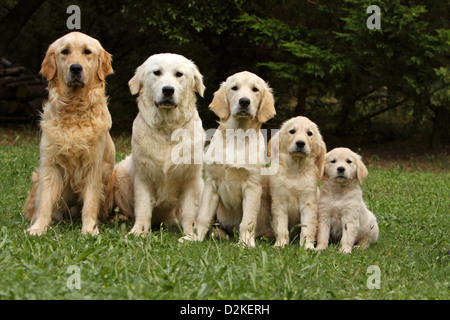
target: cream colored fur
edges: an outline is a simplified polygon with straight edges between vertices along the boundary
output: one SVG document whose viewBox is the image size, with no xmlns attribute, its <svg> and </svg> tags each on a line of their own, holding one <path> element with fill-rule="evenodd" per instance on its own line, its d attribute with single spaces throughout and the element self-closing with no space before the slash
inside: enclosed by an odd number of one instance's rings
<svg viewBox="0 0 450 320">
<path fill-rule="evenodd" d="M 341 240 L 341 251 L 345 253 L 351 253 L 355 244 L 363 248 L 368 248 L 370 244 L 374 243 L 378 240 L 379 230 L 375 215 L 368 209 L 363 199 L 362 192 L 360 185 L 364 180 L 368 173 L 367 169 L 362 161 L 360 156 L 347 148 L 336 148 L 326 154 L 323 178 L 324 182 L 320 191 L 320 195 L 318 203 L 319 214 L 318 225 L 318 239 L 317 250 L 322 250 L 327 248 L 330 239 L 335 242 Z"/>
<path fill-rule="evenodd" d="M 172 152 L 177 145 L 184 142 L 193 151 L 195 146 L 203 150 L 203 126 L 196 107 L 196 90 L 202 97 L 205 89 L 202 80 L 202 76 L 193 62 L 180 55 L 172 54 L 158 54 L 150 57 L 137 69 L 135 75 L 129 82 L 131 94 L 139 94 L 137 100 L 139 112 L 133 124 L 131 156 L 116 165 L 115 200 L 122 213 L 134 218 L 135 222 L 130 233 L 137 235 L 146 235 L 152 227 L 160 227 L 161 222 L 171 226 L 179 222 L 186 234 L 192 233 L 203 185 L 202 174 L 202 164 L 194 161 L 194 152 L 192 152 L 190 164 L 176 164 L 172 158 Z M 184 129 L 192 138 L 188 141 L 182 142 L 172 140 L 172 135 L 176 129 Z M 169 103 L 163 93 L 163 88 L 168 86 L 174 89 L 172 99 Z"/>
<path fill-rule="evenodd" d="M 270 218 L 270 205 L 268 195 L 268 177 L 260 174 L 265 165 L 259 160 L 252 164 L 247 153 L 245 162 L 239 163 L 220 163 L 216 162 L 208 163 L 205 156 L 205 167 L 206 179 L 194 233 L 184 237 L 179 241 L 190 240 L 203 241 L 215 216 L 221 227 L 230 232 L 236 228 L 239 232 L 240 244 L 244 246 L 255 247 L 255 236 L 271 234 L 270 221 L 261 221 L 257 219 Z M 257 153 L 261 156 L 265 152 L 264 141 L 260 128 L 262 123 L 272 118 L 275 114 L 274 100 L 272 91 L 264 80 L 251 72 L 241 72 L 231 76 L 223 83 L 215 94 L 210 109 L 220 117 L 220 126 L 213 137 L 209 148 L 221 149 L 224 155 L 237 154 L 250 146 L 248 142 L 239 149 L 238 143 L 227 144 L 225 140 L 227 131 L 234 133 L 239 129 L 244 133 L 254 132 L 256 136 Z M 243 98 L 248 99 L 249 103 L 244 113 L 238 101 Z M 260 210 L 268 212 L 260 214 Z"/>
<path fill-rule="evenodd" d="M 273 162 L 278 162 L 278 173 L 270 176 L 270 190 L 272 202 L 271 207 L 274 233 L 276 237 L 275 246 L 283 247 L 289 243 L 289 230 L 301 224 L 300 245 L 308 249 L 314 249 L 317 225 L 317 194 L 318 182 L 323 165 L 326 148 L 317 125 L 305 117 L 299 116 L 286 121 L 281 127 L 277 135 L 272 138 L 269 145 L 271 152 L 272 165 L 277 165 Z M 304 143 L 304 147 L 298 147 Z"/>
</svg>

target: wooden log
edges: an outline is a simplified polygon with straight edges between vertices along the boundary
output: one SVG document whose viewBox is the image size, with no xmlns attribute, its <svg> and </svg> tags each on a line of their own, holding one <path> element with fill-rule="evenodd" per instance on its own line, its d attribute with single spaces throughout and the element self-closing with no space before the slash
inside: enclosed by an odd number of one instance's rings
<svg viewBox="0 0 450 320">
<path fill-rule="evenodd" d="M 0 77 L 0 85 L 3 84 L 8 85 L 24 81 L 35 80 L 35 76 L 25 75 L 21 75 L 17 76 L 10 76 Z"/>
<path fill-rule="evenodd" d="M 6 115 L 4 114 L 12 114 L 17 110 L 20 108 L 20 102 L 15 100 L 11 100 L 7 101 L 3 100 L 4 101 L 0 101 L 0 114 Z"/>
<path fill-rule="evenodd" d="M 7 68 L 0 69 L 0 77 L 9 76 L 9 75 L 14 76 L 19 75 L 25 71 L 25 67 L 19 66 L 21 67 Z"/>
<path fill-rule="evenodd" d="M 0 100 L 11 100 L 15 98 L 15 92 L 14 88 L 12 88 L 5 86 L 0 86 Z"/>
<path fill-rule="evenodd" d="M 26 101 L 33 100 L 37 98 L 45 98 L 47 95 L 46 89 L 41 85 L 24 85 L 17 87 L 16 94 L 16 96 L 17 100 L 22 101 Z"/>
<path fill-rule="evenodd" d="M 10 61 L 3 57 L 1 57 L 0 61 L 0 65 L 6 67 L 8 67 L 12 65 L 12 63 Z"/>
<path fill-rule="evenodd" d="M 28 80 L 22 81 L 9 83 L 4 85 L 8 86 L 10 88 L 16 88 L 23 85 L 29 86 L 38 85 L 36 86 L 41 86 L 45 88 L 45 86 L 43 82 L 37 79 L 30 79 L 32 80 Z"/>
</svg>

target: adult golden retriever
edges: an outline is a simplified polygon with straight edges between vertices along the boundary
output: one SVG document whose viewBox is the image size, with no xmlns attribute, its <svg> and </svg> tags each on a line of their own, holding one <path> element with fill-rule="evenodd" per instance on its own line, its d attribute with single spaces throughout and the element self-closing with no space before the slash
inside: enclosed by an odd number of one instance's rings
<svg viewBox="0 0 450 320">
<path fill-rule="evenodd" d="M 269 147 L 271 151 L 272 165 L 278 165 L 278 173 L 270 176 L 271 211 L 274 231 L 276 238 L 275 246 L 283 247 L 289 243 L 289 230 L 301 224 L 300 245 L 307 249 L 314 249 L 317 225 L 317 194 L 318 182 L 321 176 L 326 150 L 326 146 L 316 124 L 306 117 L 298 116 L 287 121 L 282 125 L 279 132 L 270 140 Z"/>
<path fill-rule="evenodd" d="M 270 212 L 260 213 L 260 209 L 268 211 L 270 207 L 268 200 L 268 185 L 267 176 L 261 175 L 264 168 L 263 157 L 265 153 L 264 139 L 260 131 L 261 125 L 276 115 L 272 91 L 264 80 L 252 73 L 245 71 L 229 76 L 215 93 L 210 108 L 220 119 L 220 125 L 213 137 L 204 158 L 206 179 L 194 233 L 184 237 L 179 241 L 188 240 L 203 241 L 210 224 L 216 214 L 221 227 L 228 231 L 239 229 L 240 244 L 244 246 L 255 247 L 255 236 L 262 235 L 270 231 L 263 227 L 271 224 L 258 221 L 259 218 L 270 217 Z"/>
<path fill-rule="evenodd" d="M 132 94 L 139 94 L 137 99 L 139 112 L 133 123 L 132 144 L 132 153 L 115 167 L 115 202 L 122 214 L 135 220 L 131 233 L 137 235 L 147 235 L 151 227 L 160 227 L 161 222 L 169 226 L 180 222 L 185 234 L 191 233 L 198 209 L 198 205 L 203 187 L 201 154 L 203 150 L 204 134 L 202 123 L 196 108 L 196 91 L 202 97 L 205 89 L 200 72 L 195 64 L 183 56 L 176 54 L 165 53 L 150 56 L 142 65 L 138 67 L 134 76 L 129 82 L 129 87 Z"/>
<path fill-rule="evenodd" d="M 98 235 L 98 217 L 105 218 L 112 205 L 112 190 L 115 148 L 109 133 L 112 123 L 105 94 L 105 77 L 113 72 L 111 64 L 111 56 L 96 39 L 79 32 L 71 32 L 57 40 L 49 46 L 40 72 L 48 81 L 49 98 L 43 107 L 40 124 L 42 135 L 40 143 L 40 168 L 32 174 L 33 185 L 23 209 L 26 217 L 31 218 L 32 223 L 28 230 L 31 235 L 40 235 L 44 233 L 53 220 L 59 220 L 67 215 L 78 216 L 81 208 L 82 224 L 82 234 Z"/>
<path fill-rule="evenodd" d="M 362 161 L 361 156 L 346 148 L 335 148 L 326 154 L 323 178 L 324 182 L 321 188 L 318 203 L 318 229 L 317 250 L 322 250 L 327 248 L 330 237 L 333 242 L 341 241 L 341 252 L 346 253 L 351 253 L 354 245 L 358 245 L 365 249 L 377 241 L 379 232 L 377 221 L 375 216 L 367 207 L 363 199 L 360 184 L 364 181 L 368 174 L 368 170 Z"/>
</svg>

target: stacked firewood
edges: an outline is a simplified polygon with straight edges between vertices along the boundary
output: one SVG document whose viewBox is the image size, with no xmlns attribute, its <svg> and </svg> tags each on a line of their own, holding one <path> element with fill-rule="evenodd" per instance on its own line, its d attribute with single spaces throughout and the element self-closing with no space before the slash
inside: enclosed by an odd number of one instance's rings
<svg viewBox="0 0 450 320">
<path fill-rule="evenodd" d="M 22 66 L 16 66 L 2 57 L 0 64 L 0 120 L 5 121 L 9 120 L 26 121 L 34 119 L 42 109 L 42 104 L 47 95 L 45 82 L 37 77 L 37 75 L 33 74 Z"/>
</svg>

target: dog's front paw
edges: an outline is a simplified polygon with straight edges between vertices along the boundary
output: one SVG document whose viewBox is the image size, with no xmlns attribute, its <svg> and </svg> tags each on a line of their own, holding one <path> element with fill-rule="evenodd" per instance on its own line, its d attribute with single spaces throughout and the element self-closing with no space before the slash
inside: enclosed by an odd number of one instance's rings
<svg viewBox="0 0 450 320">
<path fill-rule="evenodd" d="M 137 237 L 138 236 L 143 236 L 143 237 L 147 236 L 147 235 L 149 231 L 149 226 L 135 223 L 135 224 L 129 233 Z"/>
<path fill-rule="evenodd" d="M 315 249 L 317 251 L 321 251 L 326 249 L 327 248 L 327 244 L 318 244 Z"/>
<path fill-rule="evenodd" d="M 200 241 L 200 240 L 196 234 L 194 233 L 190 234 L 189 234 L 182 237 L 178 239 L 179 244 L 180 243 L 184 243 L 186 241 Z"/>
<path fill-rule="evenodd" d="M 83 226 L 81 231 L 83 235 L 88 235 L 95 236 L 99 234 L 99 231 L 97 225 L 93 225 L 95 226 Z"/>
<path fill-rule="evenodd" d="M 27 231 L 30 235 L 34 236 L 35 235 L 40 236 L 46 233 L 47 229 L 47 226 L 37 225 L 35 224 L 28 228 Z"/>
<path fill-rule="evenodd" d="M 254 239 L 250 239 L 244 240 L 245 239 L 240 239 L 237 245 L 238 247 L 243 248 L 255 248 L 256 246 L 256 244 Z"/>
<path fill-rule="evenodd" d="M 284 248 L 287 244 L 287 242 L 281 239 L 277 239 L 274 245 L 275 248 Z"/>
<path fill-rule="evenodd" d="M 352 252 L 352 247 L 350 246 L 342 246 L 340 250 L 340 252 L 348 254 Z"/>
<path fill-rule="evenodd" d="M 304 247 L 305 250 L 315 250 L 314 244 L 314 240 L 309 239 L 305 237 L 302 237 L 302 234 L 300 237 L 300 242 L 299 240 L 300 247 Z"/>
</svg>

